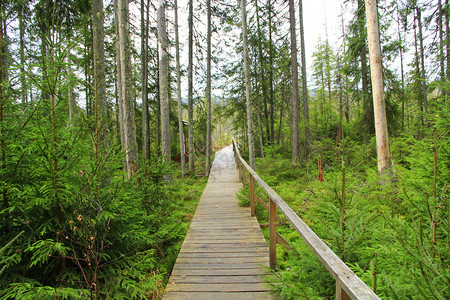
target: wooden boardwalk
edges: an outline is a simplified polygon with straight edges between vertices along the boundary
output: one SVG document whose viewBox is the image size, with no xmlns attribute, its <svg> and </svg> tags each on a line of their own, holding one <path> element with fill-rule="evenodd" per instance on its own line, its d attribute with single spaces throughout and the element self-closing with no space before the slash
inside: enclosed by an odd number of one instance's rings
<svg viewBox="0 0 450 300">
<path fill-rule="evenodd" d="M 242 186 L 238 179 L 232 146 L 228 146 L 216 153 L 210 176 L 196 211 L 168 283 L 163 299 L 211 299 L 215 300 L 224 299 L 272 299 L 268 292 L 269 290 L 263 283 L 262 275 L 270 273 L 263 266 L 269 267 L 269 259 L 268 248 L 257 221 L 254 217 L 250 217 L 250 210 L 239 206 L 236 198 L 236 194 Z"/>
</svg>

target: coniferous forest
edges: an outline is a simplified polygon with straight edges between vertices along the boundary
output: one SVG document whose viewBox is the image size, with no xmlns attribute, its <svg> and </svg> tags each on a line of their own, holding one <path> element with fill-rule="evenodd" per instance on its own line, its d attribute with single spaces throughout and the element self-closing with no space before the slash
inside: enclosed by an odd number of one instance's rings
<svg viewBox="0 0 450 300">
<path fill-rule="evenodd" d="M 209 174 L 215 151 L 230 144 L 232 136 L 239 136 L 245 159 L 312 229 L 381 299 L 450 299 L 450 102 L 450 5 L 448 0 L 325 0 L 324 5 L 340 6 L 339 37 L 322 36 L 316 40 L 304 38 L 309 29 L 303 18 L 309 13 L 303 0 L 206 1 L 148 0 L 1 0 L 0 11 L 0 299 L 161 299 L 172 269 Z M 283 224 L 277 228 L 289 241 L 293 250 L 277 247 L 278 271 L 265 279 L 275 295 L 283 299 L 334 299 L 336 282 L 291 227 Z M 245 186 L 238 195 L 241 205 L 249 204 L 249 189 Z M 257 216 L 261 224 L 267 222 L 268 213 L 258 207 Z M 307 52 L 308 46 L 315 49 L 311 57 Z"/>
</svg>

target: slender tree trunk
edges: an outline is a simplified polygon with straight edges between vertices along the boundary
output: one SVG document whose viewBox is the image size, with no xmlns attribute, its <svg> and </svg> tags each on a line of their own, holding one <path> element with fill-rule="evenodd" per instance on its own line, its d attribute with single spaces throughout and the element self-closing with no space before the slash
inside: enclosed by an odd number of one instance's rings
<svg viewBox="0 0 450 300">
<path fill-rule="evenodd" d="M 190 172 L 195 173 L 195 162 L 193 132 L 193 34 L 194 36 L 193 27 L 193 0 L 189 0 L 189 15 L 188 19 L 189 35 L 188 48 L 189 46 L 188 65 L 188 126 L 188 134 L 189 168 Z"/>
<path fill-rule="evenodd" d="M 105 55 L 104 32 L 104 19 L 103 0 L 92 0 L 92 6 L 93 50 L 94 76 L 95 115 L 96 119 L 96 126 L 95 130 L 97 139 L 96 140 L 96 144 L 98 143 L 103 148 L 102 151 L 104 151 L 108 145 L 107 141 L 108 131 L 106 113 L 107 115 L 106 96 L 105 67 Z"/>
<path fill-rule="evenodd" d="M 364 0 L 358 0 L 358 13 L 357 13 L 359 25 L 359 35 L 361 39 L 360 57 L 362 86 L 363 106 L 364 107 L 363 116 L 362 120 L 363 120 L 364 131 L 368 133 L 373 133 L 373 103 L 369 96 L 369 83 L 368 74 L 369 72 L 367 62 L 367 51 L 365 39 L 366 35 L 364 24 L 365 23 L 364 16 Z"/>
<path fill-rule="evenodd" d="M 450 5 L 448 0 L 446 0 L 445 3 L 446 12 L 445 13 L 445 21 L 446 41 L 446 66 L 447 64 L 446 74 L 447 80 L 449 80 L 450 82 L 450 14 L 449 9 Z"/>
<path fill-rule="evenodd" d="M 247 30 L 246 0 L 241 0 L 241 11 L 242 31 L 243 41 L 244 63 L 244 70 L 245 92 L 247 112 L 247 129 L 248 133 L 249 155 L 249 163 L 251 168 L 255 170 L 255 155 L 254 144 L 253 121 L 253 116 L 251 98 L 251 85 L 249 71 L 249 55 L 248 51 Z"/>
<path fill-rule="evenodd" d="M 428 107 L 427 92 L 426 73 L 424 63 L 425 65 L 424 58 L 424 47 L 423 42 L 422 25 L 421 14 L 421 10 L 417 5 L 416 9 L 417 13 L 418 28 L 419 40 L 420 60 L 421 70 L 422 86 L 423 100 L 424 110 L 425 114 L 428 114 Z"/>
<path fill-rule="evenodd" d="M 134 107 L 134 103 L 132 95 L 131 78 L 131 56 L 130 58 L 129 15 L 128 0 L 118 0 L 118 24 L 120 70 L 121 99 L 123 118 L 124 142 L 125 140 L 124 148 L 126 152 L 126 168 L 129 178 L 135 174 L 137 170 L 137 145 L 135 128 Z"/>
<path fill-rule="evenodd" d="M 295 21 L 295 17 L 294 0 L 289 0 L 290 32 L 291 62 L 292 84 L 292 149 L 292 156 L 295 162 L 299 157 L 299 93 L 298 86 L 297 51 L 296 38 Z"/>
<path fill-rule="evenodd" d="M 377 7 L 376 0 L 365 0 L 366 6 L 366 10 L 370 61 L 370 63 L 372 82 L 372 88 L 374 108 L 375 128 L 377 146 L 378 166 L 378 170 L 380 174 L 388 173 L 392 173 L 392 159 L 390 151 L 389 143 L 387 122 L 384 98 L 383 72 L 381 60 L 381 52 L 379 36 Z"/>
<path fill-rule="evenodd" d="M 21 91 L 22 104 L 28 103 L 28 98 L 26 81 L 25 76 L 25 43 L 24 39 L 25 33 L 25 27 L 23 17 L 23 6 L 19 4 L 19 17 L 18 15 L 19 23 L 19 46 L 21 69 L 20 73 Z"/>
<path fill-rule="evenodd" d="M 304 0 L 299 0 L 299 11 L 300 33 L 301 57 L 302 79 L 302 89 L 303 107 L 303 111 L 305 126 L 305 145 L 306 155 L 310 154 L 311 150 L 311 138 L 309 120 L 309 108 L 308 91 L 307 84 L 306 63 L 305 42 L 304 35 L 303 14 L 302 1 Z"/>
<path fill-rule="evenodd" d="M 165 10 L 166 0 L 158 0 L 158 8 L 157 12 L 158 16 L 158 37 L 159 59 L 159 81 L 160 99 L 161 121 L 162 154 L 168 164 L 171 158 L 170 147 L 170 134 L 169 111 L 169 73 L 168 54 L 167 50 L 168 46 L 168 42 L 166 26 Z"/>
<path fill-rule="evenodd" d="M 419 81 L 420 86 L 421 85 L 420 80 L 421 77 L 420 60 L 418 45 L 418 39 L 417 28 L 416 19 L 417 17 L 415 13 L 414 14 L 413 28 L 414 32 L 414 45 L 415 53 L 414 51 L 415 61 L 415 72 L 417 77 L 415 81 Z M 423 102 L 423 92 L 421 95 L 417 95 L 420 111 L 420 116 L 421 124 L 424 125 L 424 121 Z"/>
<path fill-rule="evenodd" d="M 400 59 L 401 82 L 402 86 L 401 105 L 401 117 L 402 131 L 404 131 L 405 110 L 406 91 L 405 88 L 404 70 L 403 51 L 403 41 L 401 33 L 401 27 L 400 25 L 401 21 L 398 4 L 397 2 L 397 17 L 398 21 L 397 25 L 398 32 L 398 36 L 400 43 L 399 51 Z"/>
<path fill-rule="evenodd" d="M 259 77 L 261 89 L 261 95 L 263 100 L 264 108 L 264 126 L 266 130 L 267 138 L 270 138 L 270 127 L 269 120 L 268 103 L 271 100 L 267 100 L 270 96 L 267 91 L 267 82 L 265 74 L 265 63 L 264 65 L 265 59 L 263 53 L 262 40 L 263 42 L 260 20 L 259 11 L 258 0 L 255 0 L 256 17 L 257 23 L 258 44 L 259 68 Z M 262 126 L 261 122 L 259 126 Z M 264 136 L 263 139 L 264 142 Z"/>
<path fill-rule="evenodd" d="M 4 61 L 6 57 L 6 46 L 4 42 L 4 29 L 3 27 L 4 23 L 2 19 L 0 19 L 0 138 L 2 174 L 1 177 L 3 183 L 2 186 L 3 207 L 4 209 L 9 207 L 8 191 L 4 182 L 6 178 L 6 153 L 5 128 L 5 110 L 6 98 L 4 94 L 3 87 L 5 79 L 5 75 L 6 71 L 5 65 L 6 65 Z M 4 11 L 3 4 L 0 4 L 0 16 L 4 16 Z"/>
<path fill-rule="evenodd" d="M 207 120 L 206 153 L 206 157 L 205 176 L 209 176 L 211 161 L 211 0 L 207 0 L 207 60 L 207 73 L 206 77 L 207 84 L 206 88 Z"/>
<path fill-rule="evenodd" d="M 123 122 L 124 120 L 122 92 L 122 86 L 121 82 L 122 78 L 121 69 L 121 59 L 119 43 L 119 19 L 118 4 L 118 0 L 115 0 L 115 30 L 117 34 L 115 39 L 116 61 L 116 93 L 117 93 L 116 97 L 117 101 L 118 121 L 120 140 L 122 150 L 125 151 L 125 139 L 124 126 Z M 124 165 L 124 171 L 127 172 L 126 163 Z"/>
<path fill-rule="evenodd" d="M 271 0 L 268 0 L 268 9 L 269 31 L 269 44 L 269 78 L 270 96 L 269 100 L 270 106 L 269 110 L 270 118 L 270 139 L 272 143 L 273 143 L 275 139 L 274 118 L 274 99 L 273 76 L 273 61 L 274 59 L 273 54 L 272 31 L 272 11 Z"/>
<path fill-rule="evenodd" d="M 150 7 L 148 4 L 146 9 L 145 0 L 141 0 L 141 74 L 142 96 L 142 153 L 144 158 L 148 160 L 150 151 L 149 144 L 149 132 L 148 109 L 148 61 L 147 63 L 148 55 L 148 39 L 149 17 L 149 13 Z"/>
<path fill-rule="evenodd" d="M 180 154 L 182 177 L 186 176 L 185 175 L 185 151 L 184 136 L 182 114 L 182 110 L 181 87 L 181 78 L 180 55 L 179 43 L 178 20 L 178 4 L 177 0 L 174 0 L 175 20 L 175 35 L 176 57 L 176 67 L 177 89 L 177 93 L 178 115 L 179 137 Z"/>
<path fill-rule="evenodd" d="M 438 21 L 439 41 L 439 53 L 440 73 L 441 81 L 445 81 L 445 67 L 444 46 L 443 25 L 443 17 L 442 0 L 438 0 Z"/>
</svg>

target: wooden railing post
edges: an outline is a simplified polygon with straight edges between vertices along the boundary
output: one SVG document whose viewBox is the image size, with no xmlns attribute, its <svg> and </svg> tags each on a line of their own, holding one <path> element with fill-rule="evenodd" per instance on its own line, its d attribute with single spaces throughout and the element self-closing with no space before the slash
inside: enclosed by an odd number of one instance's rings
<svg viewBox="0 0 450 300">
<path fill-rule="evenodd" d="M 345 291 L 337 281 L 336 282 L 336 300 L 351 300 L 351 299 L 347 294 Z"/>
<path fill-rule="evenodd" d="M 254 217 L 255 215 L 255 201 L 254 184 L 254 179 L 252 175 L 250 174 L 249 173 L 250 181 L 250 200 L 251 216 Z"/>
<path fill-rule="evenodd" d="M 270 267 L 272 270 L 276 270 L 276 240 L 277 236 L 276 231 L 276 205 L 274 201 L 270 198 L 269 209 L 269 263 Z"/>
</svg>

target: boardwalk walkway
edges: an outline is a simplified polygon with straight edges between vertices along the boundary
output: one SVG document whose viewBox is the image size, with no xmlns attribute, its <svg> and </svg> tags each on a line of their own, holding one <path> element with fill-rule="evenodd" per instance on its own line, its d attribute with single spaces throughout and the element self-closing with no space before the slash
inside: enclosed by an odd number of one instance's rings
<svg viewBox="0 0 450 300">
<path fill-rule="evenodd" d="M 268 249 L 256 219 L 250 216 L 249 208 L 239 207 L 235 194 L 243 186 L 239 182 L 231 145 L 216 153 L 209 179 L 199 203 L 197 209 L 173 270 L 163 299 L 231 299 L 235 300 L 244 299 L 272 299 L 268 292 L 268 288 L 263 284 L 262 274 L 268 273 L 262 266 L 269 266 Z"/>
</svg>

